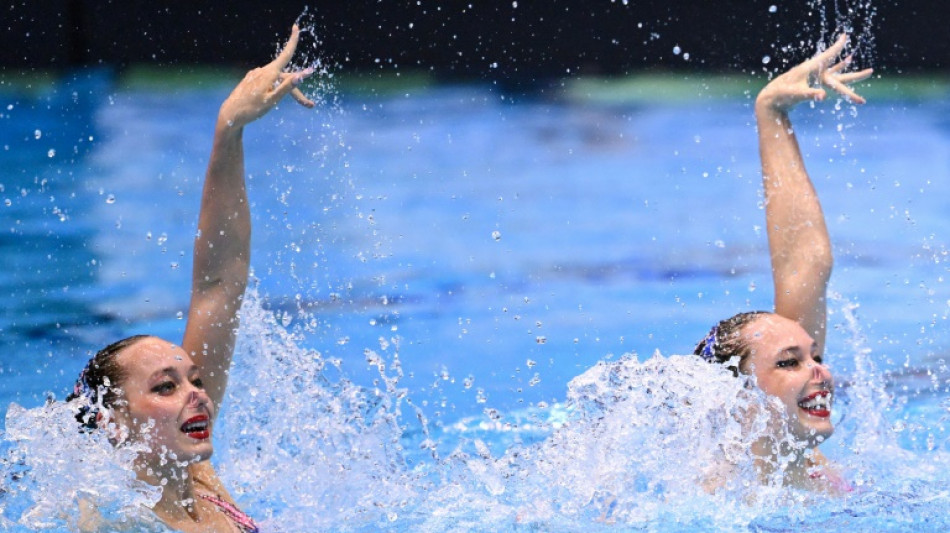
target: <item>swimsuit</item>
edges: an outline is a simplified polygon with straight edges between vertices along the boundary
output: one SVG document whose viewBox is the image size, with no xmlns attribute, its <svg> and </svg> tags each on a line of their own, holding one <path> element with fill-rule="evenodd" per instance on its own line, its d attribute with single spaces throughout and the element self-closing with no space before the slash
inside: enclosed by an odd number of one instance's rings
<svg viewBox="0 0 950 533">
<path fill-rule="evenodd" d="M 234 522 L 243 533 L 259 533 L 258 525 L 247 515 L 240 510 L 234 505 L 215 496 L 199 493 L 198 497 L 215 505 L 223 513 Z"/>
<path fill-rule="evenodd" d="M 832 488 L 842 493 L 849 493 L 854 491 L 854 487 L 849 482 L 839 475 L 835 474 L 828 475 L 821 471 L 813 472 L 808 476 L 812 479 L 823 479 L 827 481 Z"/>
</svg>

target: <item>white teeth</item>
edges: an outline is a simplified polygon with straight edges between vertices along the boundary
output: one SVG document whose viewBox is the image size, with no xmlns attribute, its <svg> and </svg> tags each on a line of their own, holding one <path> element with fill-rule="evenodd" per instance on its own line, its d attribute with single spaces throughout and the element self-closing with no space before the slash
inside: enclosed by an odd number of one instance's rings
<svg viewBox="0 0 950 533">
<path fill-rule="evenodd" d="M 827 393 L 829 394 L 815 396 L 815 397 L 805 401 L 800 402 L 799 406 L 805 409 L 814 409 L 821 408 L 826 409 L 830 408 L 832 401 L 832 393 Z"/>
<path fill-rule="evenodd" d="M 207 421 L 200 421 L 186 424 L 182 426 L 182 431 L 187 433 L 191 432 L 200 431 L 207 429 L 208 423 Z"/>
</svg>

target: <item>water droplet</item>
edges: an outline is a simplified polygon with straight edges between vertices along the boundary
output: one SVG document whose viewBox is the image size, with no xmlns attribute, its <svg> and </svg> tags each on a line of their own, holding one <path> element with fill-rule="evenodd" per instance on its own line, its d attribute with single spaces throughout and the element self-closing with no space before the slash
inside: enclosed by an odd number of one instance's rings
<svg viewBox="0 0 950 533">
<path fill-rule="evenodd" d="M 109 194 L 106 199 L 106 203 L 109 204 L 114 204 L 116 200 L 115 196 L 113 194 Z"/>
<path fill-rule="evenodd" d="M 528 368 L 532 368 L 537 365 L 536 361 L 529 359 L 526 361 L 526 365 Z"/>
<path fill-rule="evenodd" d="M 494 230 L 491 235 L 494 240 L 496 241 L 500 241 L 501 237 L 501 232 L 497 230 Z"/>
<path fill-rule="evenodd" d="M 182 311 L 178 311 L 176 314 L 176 318 L 179 320 L 183 319 L 183 315 L 184 316 Z"/>
<path fill-rule="evenodd" d="M 762 62 L 763 64 L 767 64 L 770 63 L 771 59 L 770 56 L 766 55 L 764 57 L 763 55 Z"/>
<path fill-rule="evenodd" d="M 42 134 L 41 130 L 38 129 L 34 131 L 34 136 L 37 140 L 41 139 L 42 135 Z"/>
<path fill-rule="evenodd" d="M 517 1 L 513 1 L 512 4 L 512 8 L 516 8 L 518 7 L 518 3 Z"/>
<path fill-rule="evenodd" d="M 676 45 L 675 47 L 674 45 L 673 51 L 674 55 L 678 55 L 681 53 L 681 49 L 680 46 Z"/>
<path fill-rule="evenodd" d="M 47 153 L 47 154 L 49 158 L 53 158 L 56 154 L 56 153 L 55 149 L 49 149 Z"/>
<path fill-rule="evenodd" d="M 775 5 L 771 5 L 768 9 L 769 13 L 776 13 L 777 11 L 777 6 Z"/>
</svg>

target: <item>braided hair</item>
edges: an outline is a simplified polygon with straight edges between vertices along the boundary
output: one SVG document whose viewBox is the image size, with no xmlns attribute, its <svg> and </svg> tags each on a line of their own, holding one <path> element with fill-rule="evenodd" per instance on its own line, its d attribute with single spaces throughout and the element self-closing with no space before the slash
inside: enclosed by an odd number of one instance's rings
<svg viewBox="0 0 950 533">
<path fill-rule="evenodd" d="M 88 362 L 78 377 L 73 390 L 66 398 L 67 402 L 78 400 L 79 408 L 76 418 L 83 430 L 94 430 L 98 428 L 97 416 L 102 410 L 113 407 L 118 397 L 118 386 L 126 376 L 124 369 L 119 364 L 116 357 L 119 352 L 141 340 L 150 337 L 149 335 L 133 335 L 110 344 L 97 352 Z"/>
<path fill-rule="evenodd" d="M 706 361 L 711 363 L 728 364 L 727 368 L 729 368 L 737 378 L 744 366 L 744 362 L 751 354 L 751 349 L 744 340 L 742 334 L 742 328 L 761 316 L 771 315 L 771 312 L 763 311 L 751 311 L 737 314 L 719 322 L 712 328 L 705 338 L 696 345 L 693 354 L 701 357 Z M 737 356 L 739 361 L 734 360 Z"/>
</svg>

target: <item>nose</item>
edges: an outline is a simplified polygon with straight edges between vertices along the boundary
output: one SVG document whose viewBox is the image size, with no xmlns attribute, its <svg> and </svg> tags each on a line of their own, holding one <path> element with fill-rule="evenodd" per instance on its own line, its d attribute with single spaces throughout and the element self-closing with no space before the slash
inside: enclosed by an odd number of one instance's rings
<svg viewBox="0 0 950 533">
<path fill-rule="evenodd" d="M 193 407 L 206 406 L 210 405 L 211 400 L 206 391 L 202 388 L 192 386 L 192 387 L 187 400 L 188 406 Z"/>
<path fill-rule="evenodd" d="M 813 379 L 829 386 L 833 383 L 833 379 L 829 369 L 824 365 L 816 362 L 811 364 L 813 375 Z"/>
</svg>

